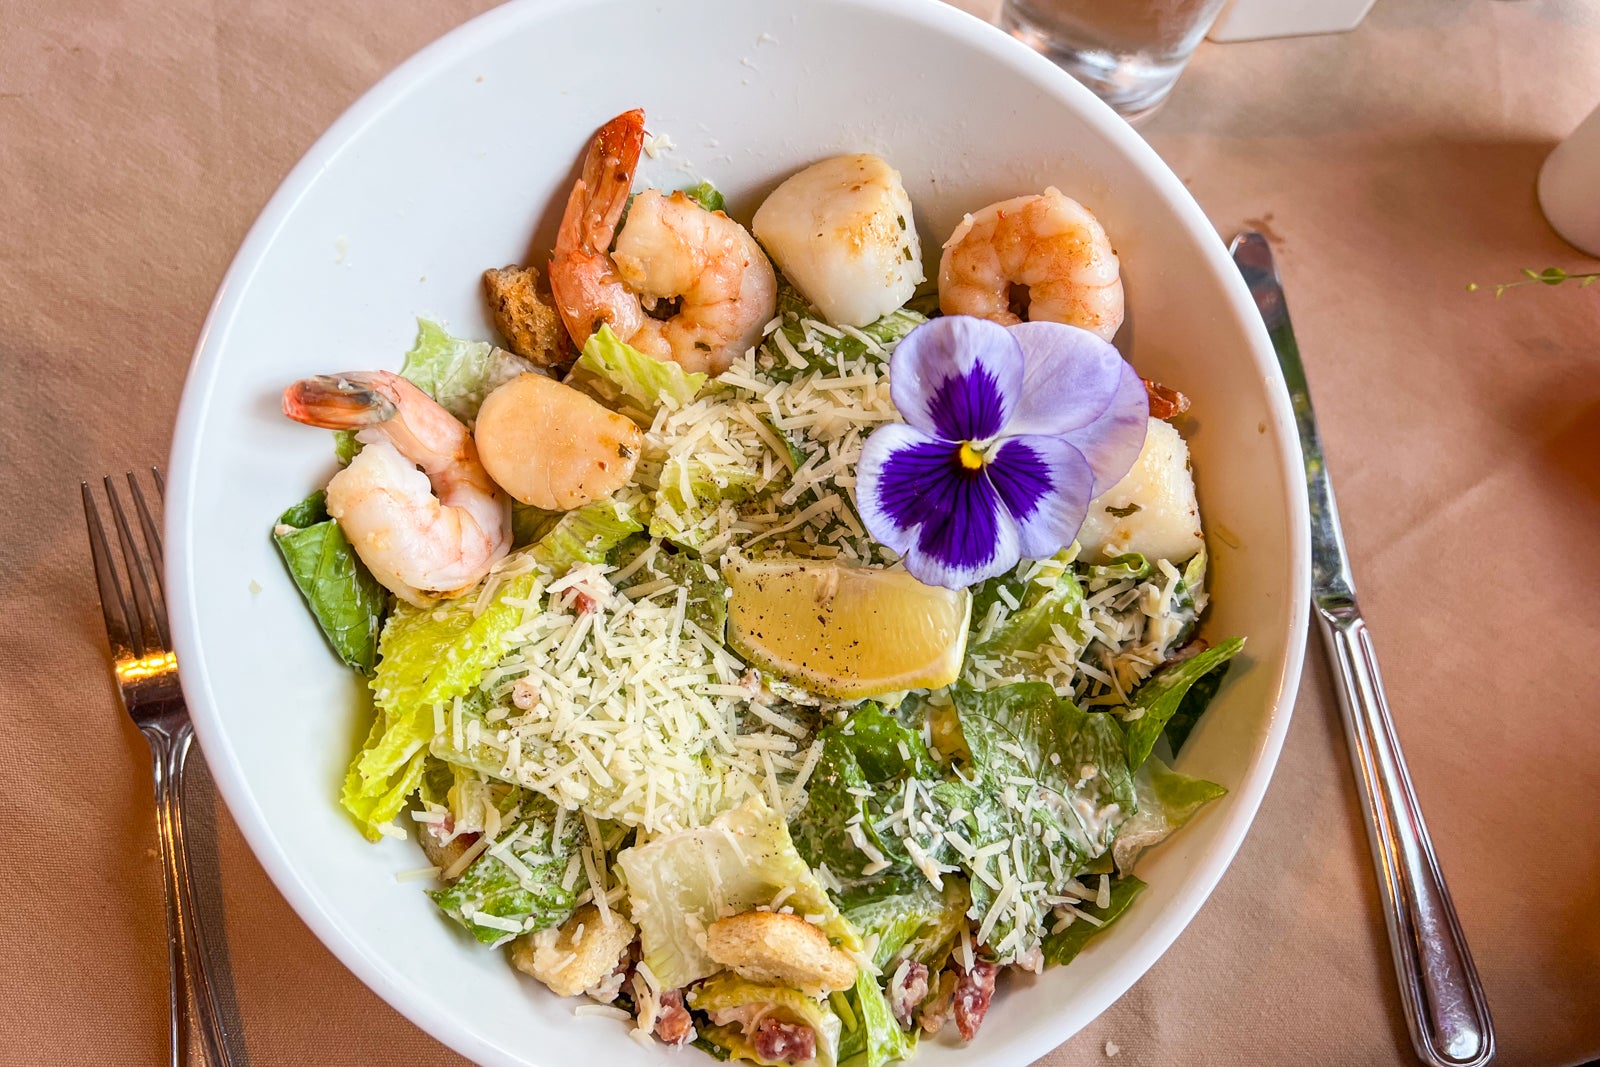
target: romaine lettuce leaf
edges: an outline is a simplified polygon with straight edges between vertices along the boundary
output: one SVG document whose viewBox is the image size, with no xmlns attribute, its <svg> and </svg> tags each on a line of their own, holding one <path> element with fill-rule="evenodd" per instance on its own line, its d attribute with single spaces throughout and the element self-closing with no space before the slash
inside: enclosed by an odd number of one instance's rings
<svg viewBox="0 0 1600 1067">
<path fill-rule="evenodd" d="M 685 195 L 705 209 L 712 212 L 725 211 L 726 203 L 724 196 L 712 183 L 703 180 L 695 185 L 684 190 Z"/>
<path fill-rule="evenodd" d="M 1135 772 L 1150 755 L 1155 743 L 1193 685 L 1212 671 L 1232 658 L 1244 646 L 1243 638 L 1230 638 L 1188 659 L 1166 665 L 1152 674 L 1130 698 L 1129 707 L 1140 714 L 1126 721 L 1128 769 Z"/>
<path fill-rule="evenodd" d="M 692 401 L 707 381 L 706 374 L 685 372 L 676 362 L 658 360 L 642 353 L 620 340 L 607 324 L 603 326 L 586 341 L 568 383 L 586 389 L 613 408 L 620 410 L 648 426 L 655 411 L 664 401 L 680 407 Z"/>
<path fill-rule="evenodd" d="M 873 967 L 881 973 L 890 973 L 896 960 L 908 957 L 922 963 L 931 964 L 941 959 L 958 935 L 971 903 L 969 892 L 962 877 L 946 877 L 943 892 L 935 888 L 920 874 L 885 883 L 892 890 L 870 898 L 854 900 L 841 910 L 867 943 L 873 944 Z"/>
<path fill-rule="evenodd" d="M 615 583 L 622 592 L 666 579 L 687 590 L 685 609 L 687 617 L 719 643 L 723 639 L 727 614 L 727 587 L 717 570 L 690 554 L 673 550 L 657 539 L 641 537 L 629 542 L 615 554 L 612 561 L 619 572 L 625 570 L 642 555 L 649 553 L 649 558 L 625 578 Z"/>
<path fill-rule="evenodd" d="M 1109 714 L 1083 712 L 1042 683 L 1028 681 L 981 692 L 960 685 L 951 690 L 970 755 L 971 784 L 948 782 L 934 790 L 944 803 L 968 812 L 959 823 L 976 854 L 1003 843 L 1006 855 L 987 860 L 964 856 L 961 861 L 969 876 L 973 903 L 969 916 L 990 928 L 983 939 L 1005 959 L 1013 959 L 1041 937 L 1048 913 L 1031 900 L 1020 900 L 993 917 L 989 914 L 1006 881 L 994 872 L 1008 869 L 1020 882 L 1043 882 L 1043 894 L 1054 894 L 1089 862 L 1109 851 L 1120 826 L 1134 811 L 1135 798 L 1121 730 Z"/>
<path fill-rule="evenodd" d="M 845 890 L 841 898 L 851 903 L 878 895 L 878 886 L 906 877 L 925 879 L 903 841 L 909 836 L 937 863 L 947 858 L 948 848 L 938 826 L 933 833 L 921 833 L 908 826 L 878 829 L 885 819 L 904 809 L 905 789 L 940 781 L 944 772 L 932 758 L 920 736 L 872 702 L 860 705 L 843 724 L 830 725 L 818 733 L 823 750 L 807 786 L 808 802 L 792 819 L 796 847 L 811 866 L 824 867 Z M 883 857 L 884 866 L 860 847 L 862 843 Z M 923 798 L 922 811 L 930 805 Z"/>
<path fill-rule="evenodd" d="M 382 836 L 379 827 L 393 819 L 421 781 L 428 744 L 434 733 L 434 709 L 468 693 L 507 649 L 510 631 L 521 621 L 522 609 L 505 601 L 527 598 L 539 577 L 531 572 L 507 581 L 498 596 L 481 614 L 473 615 L 477 597 L 472 593 L 422 609 L 398 603 L 385 625 L 379 643 L 379 660 L 372 684 L 377 712 L 371 732 L 346 777 L 341 799 L 371 841 Z"/>
<path fill-rule="evenodd" d="M 1122 826 L 1113 845 L 1113 854 L 1117 870 L 1124 874 L 1130 873 L 1143 850 L 1160 842 L 1186 824 L 1202 806 L 1226 794 L 1227 790 L 1216 783 L 1184 775 L 1171 769 L 1159 759 L 1151 757 L 1141 767 L 1134 780 L 1138 812 Z"/>
<path fill-rule="evenodd" d="M 578 563 L 603 563 L 615 548 L 632 535 L 644 529 L 642 495 L 625 490 L 565 513 L 546 531 L 529 551 L 537 561 L 559 576 Z"/>
<path fill-rule="evenodd" d="M 565 513 L 549 511 L 519 502 L 513 499 L 511 503 L 512 519 L 512 544 L 513 550 L 524 548 L 534 544 L 558 523 Z"/>
<path fill-rule="evenodd" d="M 1068 828 L 1067 840 L 1061 843 L 1079 860 L 1101 855 L 1109 846 L 1118 824 L 1134 812 L 1134 795 L 1123 735 L 1114 717 L 1104 713 L 1083 712 L 1043 683 L 1026 681 L 979 693 L 960 685 L 951 691 L 974 768 L 974 780 L 989 791 L 1003 793 L 1012 778 L 1025 778 L 1038 783 L 1045 806 L 1061 815 Z"/>
<path fill-rule="evenodd" d="M 1111 880 L 1109 906 L 1103 909 L 1090 902 L 1083 902 L 1076 905 L 1078 909 L 1101 921 L 1099 926 L 1080 918 L 1059 932 L 1050 934 L 1042 941 L 1046 964 L 1064 965 L 1070 962 L 1094 936 L 1120 916 L 1145 887 L 1145 883 L 1129 875 Z"/>
<path fill-rule="evenodd" d="M 838 1047 L 838 1061 L 846 1067 L 877 1067 L 910 1057 L 916 1048 L 916 1033 L 907 1033 L 898 1025 L 876 975 L 867 969 L 862 969 L 853 988 L 830 997 L 843 1024 Z"/>
<path fill-rule="evenodd" d="M 834 357 L 852 360 L 870 352 L 868 346 L 847 331 L 836 337 L 827 332 L 807 329 L 805 320 L 825 321 L 820 313 L 808 303 L 798 290 L 780 278 L 776 307 L 777 313 L 782 321 L 779 329 L 799 358 L 800 366 L 795 364 L 771 337 L 762 342 L 760 364 L 763 375 L 774 380 L 787 382 L 832 363 Z M 894 344 L 928 319 L 910 308 L 900 308 L 861 328 L 860 332 L 880 345 Z"/>
<path fill-rule="evenodd" d="M 272 534 L 292 577 L 336 654 L 347 664 L 370 675 L 376 664 L 379 635 L 388 604 L 388 594 L 357 557 L 341 529 L 326 511 L 323 491 L 318 491 L 280 516 Z"/>
<path fill-rule="evenodd" d="M 336 458 L 342 466 L 348 466 L 355 456 L 361 449 L 361 444 L 356 438 L 356 431 L 350 430 L 338 430 L 334 432 L 334 450 Z"/>
<path fill-rule="evenodd" d="M 511 841 L 502 854 L 497 846 L 474 861 L 453 885 L 430 894 L 442 910 L 484 944 L 494 945 L 514 937 L 517 933 L 473 921 L 477 915 L 487 915 L 521 924 L 521 932 L 532 932 L 560 924 L 574 913 L 577 898 L 589 885 L 580 865 L 571 885 L 563 884 L 571 861 L 588 840 L 578 815 L 563 816 L 558 837 L 555 804 L 541 795 L 524 793 L 519 815 L 501 831 L 500 841 Z M 510 855 L 510 864 L 502 856 Z"/>
<path fill-rule="evenodd" d="M 663 464 L 654 496 L 650 524 L 651 536 L 664 538 L 684 547 L 696 550 L 721 531 L 717 518 L 721 503 L 738 503 L 750 498 L 763 473 L 755 463 L 747 467 L 720 465 L 714 468 L 694 455 L 670 455 Z"/>
<path fill-rule="evenodd" d="M 535 369 L 531 362 L 486 342 L 465 340 L 452 336 L 438 323 L 419 317 L 417 338 L 407 353 L 400 374 L 427 393 L 459 420 L 470 425 L 489 392 L 517 375 Z"/>
<path fill-rule="evenodd" d="M 1111 558 L 1101 564 L 1081 565 L 1081 571 L 1084 582 L 1097 589 L 1125 579 L 1144 580 L 1152 578 L 1156 573 L 1156 568 L 1142 554 L 1130 553 Z"/>
<path fill-rule="evenodd" d="M 1231 661 L 1221 664 L 1195 682 L 1184 695 L 1176 711 L 1168 721 L 1164 732 L 1171 754 L 1176 757 L 1194 728 L 1217 694 L 1231 667 Z"/>
<path fill-rule="evenodd" d="M 441 324 L 419 317 L 417 337 L 404 359 L 400 374 L 432 397 L 458 419 L 470 426 L 475 419 L 484 398 L 495 388 L 519 374 L 538 369 L 530 361 L 485 342 L 470 341 L 452 336 Z M 343 430 L 334 432 L 336 457 L 342 465 L 348 465 L 361 448 L 354 431 Z"/>
<path fill-rule="evenodd" d="M 786 901 L 797 913 L 822 917 L 818 925 L 837 943 L 851 952 L 861 948 L 859 938 L 835 907 L 817 877 L 798 854 L 782 818 L 757 797 L 715 818 L 708 826 L 667 833 L 620 852 L 617 861 L 626 876 L 633 921 L 639 926 L 644 959 L 665 988 L 679 988 L 715 972 L 719 966 L 705 953 L 702 937 L 694 936 L 724 914 L 741 912 L 770 902 L 783 889 L 792 890 Z"/>
<path fill-rule="evenodd" d="M 1020 669 L 1016 654 L 1033 652 L 1042 646 L 1053 644 L 1063 646 L 1069 657 L 1075 660 L 1084 643 L 1083 623 L 1085 610 L 1082 590 L 1070 566 L 1076 549 L 1071 547 L 1041 566 L 1030 582 L 1016 590 L 1007 589 L 1018 600 L 1018 607 L 996 626 L 985 641 L 971 649 L 971 655 L 999 658 L 1014 669 Z M 974 623 L 980 622 L 979 603 L 975 598 L 973 615 Z M 1066 643 L 1061 641 L 1056 628 L 1070 640 Z M 1002 582 L 1011 576 L 1003 576 L 990 582 Z M 982 608 L 987 612 L 990 600 L 986 598 Z M 997 591 L 989 595 L 999 600 Z"/>
<path fill-rule="evenodd" d="M 783 1021 L 809 1026 L 816 1035 L 815 1067 L 837 1067 L 842 1022 L 826 1001 L 816 1000 L 794 989 L 751 982 L 730 972 L 723 972 L 714 975 L 689 992 L 687 999 L 689 1006 L 708 1015 L 713 1022 L 702 1030 L 702 1035 L 737 1058 L 778 1067 L 787 1067 L 759 1056 L 750 1037 L 765 1017 L 775 1016 Z"/>
</svg>

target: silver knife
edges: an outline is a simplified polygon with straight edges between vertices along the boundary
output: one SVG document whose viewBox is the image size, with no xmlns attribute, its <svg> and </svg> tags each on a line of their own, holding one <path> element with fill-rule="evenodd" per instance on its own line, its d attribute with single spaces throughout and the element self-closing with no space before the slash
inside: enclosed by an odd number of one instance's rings
<svg viewBox="0 0 1600 1067">
<path fill-rule="evenodd" d="M 1259 308 L 1283 371 L 1297 424 L 1307 477 L 1311 518 L 1313 604 L 1333 671 L 1354 773 L 1360 792 L 1406 1018 L 1415 1049 L 1423 1062 L 1440 1067 L 1480 1067 L 1494 1056 L 1492 1024 L 1485 997 L 1417 801 L 1383 691 L 1376 657 L 1356 600 L 1352 576 L 1301 361 L 1270 247 L 1261 233 L 1245 232 L 1236 237 L 1229 249 Z"/>
</svg>

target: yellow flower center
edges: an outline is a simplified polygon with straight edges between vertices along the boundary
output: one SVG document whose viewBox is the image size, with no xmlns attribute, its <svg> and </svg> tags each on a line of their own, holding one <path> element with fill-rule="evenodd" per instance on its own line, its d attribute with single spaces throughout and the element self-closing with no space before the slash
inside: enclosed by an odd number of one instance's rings
<svg viewBox="0 0 1600 1067">
<path fill-rule="evenodd" d="M 962 442 L 959 452 L 959 462 L 964 469 L 975 471 L 981 469 L 984 464 L 984 456 L 974 448 L 971 442 Z"/>
</svg>

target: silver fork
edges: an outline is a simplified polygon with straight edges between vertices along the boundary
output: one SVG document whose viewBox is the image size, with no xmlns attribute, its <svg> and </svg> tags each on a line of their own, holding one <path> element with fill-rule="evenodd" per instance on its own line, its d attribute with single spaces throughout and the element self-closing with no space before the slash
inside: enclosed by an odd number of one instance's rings
<svg viewBox="0 0 1600 1067">
<path fill-rule="evenodd" d="M 81 483 L 89 539 L 111 654 L 112 668 L 123 706 L 146 739 L 152 751 L 160 849 L 165 885 L 169 965 L 169 1041 L 173 1066 L 187 1067 L 189 1056 L 189 1000 L 190 978 L 201 1023 L 202 1047 L 212 1067 L 230 1067 L 227 1031 L 210 977 L 199 924 L 185 838 L 184 772 L 193 732 L 179 683 L 165 609 L 160 529 L 138 479 L 129 471 L 126 477 L 142 538 L 142 546 L 135 538 L 115 480 L 110 475 L 102 479 L 126 573 L 119 573 L 117 557 L 107 537 L 99 505 L 88 481 Z M 159 468 L 150 468 L 158 494 L 164 497 L 164 480 Z"/>
</svg>

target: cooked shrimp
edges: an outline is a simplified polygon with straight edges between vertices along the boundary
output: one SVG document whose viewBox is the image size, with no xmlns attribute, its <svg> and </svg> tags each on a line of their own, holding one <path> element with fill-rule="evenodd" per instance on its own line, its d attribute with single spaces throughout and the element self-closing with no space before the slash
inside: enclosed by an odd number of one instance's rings
<svg viewBox="0 0 1600 1067">
<path fill-rule="evenodd" d="M 940 306 L 943 313 L 973 315 L 1008 326 L 1024 320 L 1061 322 L 1082 327 L 1109 341 L 1123 322 L 1124 306 L 1118 259 L 1102 226 L 1086 208 L 1052 187 L 1039 195 L 1024 196 L 993 204 L 965 217 L 944 246 L 939 275 Z"/>
<path fill-rule="evenodd" d="M 597 133 L 585 160 L 583 174 L 571 192 L 548 271 L 556 306 L 575 344 L 581 346 L 601 324 L 608 324 L 619 338 L 657 359 L 675 361 L 689 370 L 719 373 L 758 340 L 776 305 L 776 277 L 762 250 L 746 229 L 720 212 L 708 212 L 683 194 L 646 190 L 635 196 L 619 233 L 617 227 L 627 200 L 644 134 L 642 110 L 632 110 L 612 120 Z M 656 318 L 656 311 L 670 309 L 677 302 L 672 314 Z"/>
<path fill-rule="evenodd" d="M 364 449 L 327 485 L 326 504 L 358 555 L 381 584 L 407 602 L 420 607 L 469 590 L 509 551 L 511 534 L 509 498 L 496 487 L 480 463 L 471 435 L 463 424 L 408 380 L 385 370 L 313 377 L 293 383 L 283 392 L 283 413 L 296 421 L 325 428 L 357 430 Z"/>
</svg>

